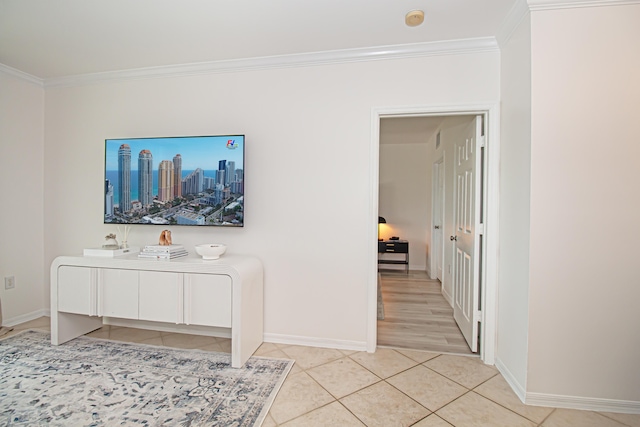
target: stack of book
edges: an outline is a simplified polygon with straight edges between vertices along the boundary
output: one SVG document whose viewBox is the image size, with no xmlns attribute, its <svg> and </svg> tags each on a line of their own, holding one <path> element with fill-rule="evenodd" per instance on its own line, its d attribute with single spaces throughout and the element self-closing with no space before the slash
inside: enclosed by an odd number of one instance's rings
<svg viewBox="0 0 640 427">
<path fill-rule="evenodd" d="M 174 244 L 170 245 L 146 245 L 143 249 L 138 255 L 139 258 L 149 259 L 168 260 L 181 257 L 188 255 L 188 253 L 185 249 L 183 245 Z"/>
</svg>

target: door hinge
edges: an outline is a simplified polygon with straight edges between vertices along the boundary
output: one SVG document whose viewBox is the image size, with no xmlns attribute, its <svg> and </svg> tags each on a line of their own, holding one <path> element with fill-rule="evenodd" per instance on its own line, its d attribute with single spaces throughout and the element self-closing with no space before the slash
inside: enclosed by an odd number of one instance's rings
<svg viewBox="0 0 640 427">
<path fill-rule="evenodd" d="M 482 223 L 477 225 L 477 233 L 480 235 L 484 235 L 485 231 L 484 223 Z"/>
<path fill-rule="evenodd" d="M 482 320 L 482 311 L 480 310 L 476 310 L 474 313 L 473 317 L 473 321 L 476 322 L 481 322 Z"/>
</svg>

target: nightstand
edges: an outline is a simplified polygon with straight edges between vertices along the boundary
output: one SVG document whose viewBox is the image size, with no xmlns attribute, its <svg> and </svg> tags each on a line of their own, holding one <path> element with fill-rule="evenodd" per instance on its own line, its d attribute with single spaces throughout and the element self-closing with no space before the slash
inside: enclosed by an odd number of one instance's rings
<svg viewBox="0 0 640 427">
<path fill-rule="evenodd" d="M 387 240 L 387 241 L 378 241 L 378 264 L 404 265 L 407 273 L 409 272 L 409 242 L 405 240 Z M 395 254 L 404 254 L 404 259 L 395 258 L 391 260 L 380 255 L 389 254 Z"/>
</svg>

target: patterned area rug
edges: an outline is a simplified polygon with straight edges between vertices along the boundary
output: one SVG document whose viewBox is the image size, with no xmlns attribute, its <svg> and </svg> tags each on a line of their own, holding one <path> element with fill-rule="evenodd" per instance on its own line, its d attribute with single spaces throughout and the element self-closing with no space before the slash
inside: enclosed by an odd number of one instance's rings
<svg viewBox="0 0 640 427">
<path fill-rule="evenodd" d="M 51 346 L 48 332 L 26 331 L 0 341 L 0 425 L 22 426 L 47 425 L 82 426 L 144 425 L 149 426 L 260 426 L 264 419 L 277 393 L 293 364 L 292 360 L 251 357 L 241 369 L 230 368 L 230 354 L 190 350 L 183 350 L 81 337 L 59 346 Z"/>
</svg>

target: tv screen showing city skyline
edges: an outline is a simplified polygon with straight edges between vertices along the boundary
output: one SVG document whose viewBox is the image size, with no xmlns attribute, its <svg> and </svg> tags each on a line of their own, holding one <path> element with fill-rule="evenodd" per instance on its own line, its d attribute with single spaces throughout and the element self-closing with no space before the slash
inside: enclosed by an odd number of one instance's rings
<svg viewBox="0 0 640 427">
<path fill-rule="evenodd" d="M 244 135 L 217 135 L 213 136 L 115 139 L 105 139 L 104 223 L 121 224 L 231 226 L 240 227 L 244 225 Z"/>
</svg>

